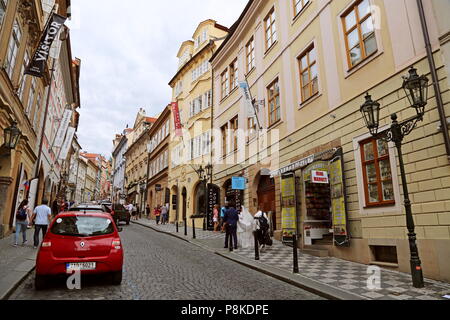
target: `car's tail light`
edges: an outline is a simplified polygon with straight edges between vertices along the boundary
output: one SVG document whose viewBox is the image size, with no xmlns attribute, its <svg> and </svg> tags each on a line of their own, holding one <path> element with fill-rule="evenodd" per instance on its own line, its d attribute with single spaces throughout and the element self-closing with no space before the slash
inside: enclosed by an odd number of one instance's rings
<svg viewBox="0 0 450 320">
<path fill-rule="evenodd" d="M 50 248 L 52 245 L 53 244 L 49 241 L 44 242 L 42 244 L 42 248 Z"/>
<path fill-rule="evenodd" d="M 112 244 L 112 248 L 118 250 L 122 249 L 121 248 L 121 241 L 117 239 L 115 240 L 113 240 Z"/>
</svg>

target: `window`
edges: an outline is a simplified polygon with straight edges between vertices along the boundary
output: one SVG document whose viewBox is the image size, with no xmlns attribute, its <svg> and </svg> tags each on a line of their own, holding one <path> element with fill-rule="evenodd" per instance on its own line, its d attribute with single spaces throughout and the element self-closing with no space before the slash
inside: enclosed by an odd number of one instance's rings
<svg viewBox="0 0 450 320">
<path fill-rule="evenodd" d="M 21 75 L 20 86 L 18 91 L 18 95 L 21 101 L 23 102 L 24 90 L 27 77 L 25 74 L 25 70 L 28 65 L 29 61 L 29 56 L 27 52 L 25 52 L 25 55 L 23 64 L 21 70 Z"/>
<path fill-rule="evenodd" d="M 393 179 L 391 169 L 388 144 L 385 141 L 372 138 L 361 143 L 362 167 L 364 182 L 364 186 L 366 198 L 366 206 L 393 205 L 395 204 L 395 198 L 393 184 Z"/>
<path fill-rule="evenodd" d="M 5 16 L 6 14 L 6 7 L 7 9 L 8 0 L 0 0 L 0 28 L 2 24 Z"/>
<path fill-rule="evenodd" d="M 294 16 L 297 16 L 309 2 L 309 0 L 293 0 L 294 6 Z"/>
<path fill-rule="evenodd" d="M 228 152 L 227 153 L 228 135 L 228 123 L 221 128 L 222 136 L 222 156 L 226 156 Z"/>
<path fill-rule="evenodd" d="M 234 60 L 230 66 L 230 88 L 231 90 L 235 89 L 238 85 L 238 63 L 237 59 L 235 60 Z"/>
<path fill-rule="evenodd" d="M 273 7 L 272 9 L 264 21 L 265 23 L 265 32 L 266 46 L 266 50 L 268 50 L 277 40 L 277 36 L 275 20 L 275 10 Z"/>
<path fill-rule="evenodd" d="M 316 51 L 313 45 L 305 51 L 299 58 L 300 77 L 301 91 L 302 102 L 304 102 L 314 95 L 318 93 L 318 75 L 316 59 Z"/>
<path fill-rule="evenodd" d="M 251 117 L 247 118 L 247 119 L 249 134 L 250 135 L 252 135 L 256 130 L 256 118 L 254 117 Z"/>
<path fill-rule="evenodd" d="M 254 37 L 252 37 L 249 41 L 246 46 L 246 57 L 247 73 L 249 73 L 255 66 L 255 48 Z"/>
<path fill-rule="evenodd" d="M 175 96 L 178 96 L 183 90 L 183 85 L 182 81 L 178 81 L 176 85 L 175 92 Z"/>
<path fill-rule="evenodd" d="M 269 116 L 269 126 L 271 126 L 277 122 L 281 119 L 280 108 L 280 92 L 279 88 L 278 79 L 277 79 L 267 88 L 268 92 Z"/>
<path fill-rule="evenodd" d="M 238 116 L 237 116 L 231 120 L 230 123 L 230 129 L 232 130 L 233 138 L 233 150 L 236 151 L 238 150 L 238 131 L 239 127 Z"/>
<path fill-rule="evenodd" d="M 374 29 L 372 14 L 371 15 L 369 0 L 365 0 L 361 1 L 357 1 L 342 17 L 345 35 L 346 46 L 348 62 L 350 68 L 358 64 L 377 51 L 377 44 Z"/>
<path fill-rule="evenodd" d="M 34 97 L 36 88 L 36 82 L 34 77 L 32 80 L 31 87 L 29 93 L 28 102 L 26 112 L 27 116 L 30 117 L 34 101 Z"/>
<path fill-rule="evenodd" d="M 223 99 L 228 95 L 229 91 L 229 76 L 228 69 L 227 69 L 222 73 L 221 78 L 221 89 L 222 99 Z"/>
<path fill-rule="evenodd" d="M 6 59 L 6 70 L 10 78 L 11 80 L 12 78 L 14 69 L 16 61 L 17 55 L 20 45 L 21 36 L 21 32 L 18 21 L 16 20 L 15 20 L 11 37 L 8 48 L 8 51 Z"/>
</svg>

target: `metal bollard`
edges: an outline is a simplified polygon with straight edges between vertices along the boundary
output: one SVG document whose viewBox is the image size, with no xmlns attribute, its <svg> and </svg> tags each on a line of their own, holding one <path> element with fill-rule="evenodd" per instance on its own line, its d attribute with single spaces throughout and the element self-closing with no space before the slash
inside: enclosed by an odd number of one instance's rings
<svg viewBox="0 0 450 320">
<path fill-rule="evenodd" d="M 193 239 L 196 239 L 195 223 L 195 219 L 192 219 L 193 231 Z"/>
<path fill-rule="evenodd" d="M 258 239 L 257 232 L 254 232 L 254 236 L 255 252 L 255 260 L 258 261 L 260 260 L 259 249 L 259 244 Z"/>
<path fill-rule="evenodd" d="M 294 268 L 293 272 L 296 274 L 299 273 L 299 269 L 298 254 L 298 247 L 297 236 L 295 233 L 293 236 L 293 254 L 294 264 Z"/>
<path fill-rule="evenodd" d="M 188 236 L 187 221 L 185 218 L 184 223 L 184 235 L 187 236 Z"/>
<path fill-rule="evenodd" d="M 176 221 L 176 232 L 179 233 L 179 223 L 180 222 Z"/>
</svg>

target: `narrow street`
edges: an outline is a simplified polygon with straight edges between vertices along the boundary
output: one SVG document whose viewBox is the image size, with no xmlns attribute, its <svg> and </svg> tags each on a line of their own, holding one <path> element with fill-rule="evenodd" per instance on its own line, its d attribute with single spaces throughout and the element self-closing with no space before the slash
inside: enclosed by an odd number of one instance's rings
<svg viewBox="0 0 450 320">
<path fill-rule="evenodd" d="M 121 235 L 125 250 L 124 278 L 121 286 L 116 287 L 110 285 L 108 277 L 82 279 L 82 290 L 67 290 L 64 279 L 58 279 L 49 284 L 47 289 L 39 292 L 34 290 L 34 274 L 30 275 L 11 296 L 9 300 L 188 300 L 317 300 L 322 298 L 290 285 L 219 257 L 207 251 L 170 236 L 161 234 L 138 225 L 123 226 L 124 230 Z"/>
</svg>

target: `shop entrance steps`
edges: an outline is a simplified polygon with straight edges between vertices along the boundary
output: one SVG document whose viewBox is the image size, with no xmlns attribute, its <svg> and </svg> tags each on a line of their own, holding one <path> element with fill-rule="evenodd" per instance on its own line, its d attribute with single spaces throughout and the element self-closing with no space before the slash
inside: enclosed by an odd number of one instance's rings
<svg viewBox="0 0 450 320">
<path fill-rule="evenodd" d="M 317 257 L 330 257 L 330 253 L 329 251 L 330 247 L 329 246 L 321 245 L 314 245 L 310 246 L 304 246 L 304 248 L 300 251 L 302 252 L 305 254 L 306 254 Z"/>
</svg>

